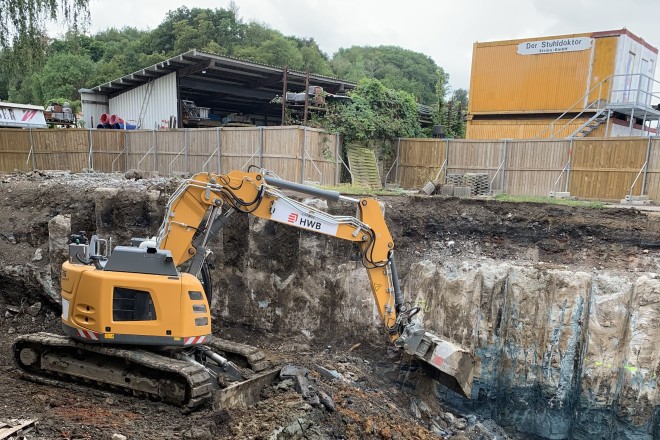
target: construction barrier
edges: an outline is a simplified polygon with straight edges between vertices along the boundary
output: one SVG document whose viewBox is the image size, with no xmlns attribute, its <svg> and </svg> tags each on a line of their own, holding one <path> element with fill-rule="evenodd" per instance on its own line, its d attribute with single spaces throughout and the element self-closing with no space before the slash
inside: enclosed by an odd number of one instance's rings
<svg viewBox="0 0 660 440">
<path fill-rule="evenodd" d="M 224 172 L 234 169 L 247 169 L 251 164 L 272 170 L 283 179 L 302 182 L 309 181 L 329 185 L 338 183 L 338 170 L 341 164 L 339 136 L 308 127 L 288 126 L 284 127 L 254 127 L 164 130 L 153 131 L 139 130 L 69 129 L 0 129 L 0 172 L 58 169 L 79 172 L 87 169 L 102 172 L 124 172 L 130 169 L 155 172 L 162 176 L 189 175 L 202 171 Z"/>
</svg>

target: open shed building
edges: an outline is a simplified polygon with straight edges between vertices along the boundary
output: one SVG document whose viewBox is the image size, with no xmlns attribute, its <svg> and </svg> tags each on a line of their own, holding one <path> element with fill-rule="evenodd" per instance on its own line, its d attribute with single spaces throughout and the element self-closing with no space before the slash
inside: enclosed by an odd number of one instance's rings
<svg viewBox="0 0 660 440">
<path fill-rule="evenodd" d="M 143 129 L 233 126 L 257 126 L 282 125 L 282 105 L 270 102 L 285 91 L 304 93 L 307 82 L 307 73 L 192 50 L 93 88 L 80 90 L 85 127 L 97 127 L 103 114 L 115 114 L 128 124 Z M 309 74 L 309 88 L 315 92 L 310 95 L 311 105 L 321 102 L 327 94 L 342 97 L 357 84 L 321 75 Z M 291 106 L 299 108 L 303 105 L 298 101 Z"/>
<path fill-rule="evenodd" d="M 660 117 L 660 82 L 654 80 L 659 49 L 624 28 L 619 30 L 490 42 L 478 42 L 474 44 L 468 110 L 467 139 L 577 138 L 582 137 L 646 136 L 656 134 Z"/>
</svg>

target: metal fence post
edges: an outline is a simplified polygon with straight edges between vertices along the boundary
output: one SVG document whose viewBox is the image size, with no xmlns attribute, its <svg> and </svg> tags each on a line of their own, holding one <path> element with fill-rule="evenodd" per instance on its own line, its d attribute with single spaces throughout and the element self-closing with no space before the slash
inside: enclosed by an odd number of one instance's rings
<svg viewBox="0 0 660 440">
<path fill-rule="evenodd" d="M 649 136 L 648 139 L 647 144 L 646 159 L 643 176 L 642 179 L 642 186 L 640 196 L 643 196 L 646 191 L 646 184 L 647 176 L 649 165 L 649 161 L 651 145 L 651 136 Z"/>
<path fill-rule="evenodd" d="M 339 165 L 340 144 L 339 133 L 336 133 L 335 136 L 336 141 L 335 144 L 335 179 L 334 183 L 336 187 L 339 183 L 340 178 L 339 175 L 340 170 Z"/>
<path fill-rule="evenodd" d="M 88 167 L 90 171 L 94 169 L 94 165 L 93 156 L 94 153 L 93 148 L 93 137 L 91 127 L 88 131 L 89 154 L 88 161 Z"/>
<path fill-rule="evenodd" d="M 30 150 L 31 154 L 32 170 L 34 171 L 36 168 L 36 151 L 34 150 L 33 131 L 31 127 L 30 128 L 29 136 L 30 140 Z"/>
<path fill-rule="evenodd" d="M 185 152 L 186 172 L 188 174 L 190 174 L 189 151 L 189 147 L 188 130 L 190 129 L 185 128 L 184 131 L 184 144 Z"/>
<path fill-rule="evenodd" d="M 574 140 L 572 137 L 570 140 L 569 151 L 569 155 L 567 167 L 567 174 L 565 184 L 565 192 L 568 192 L 569 190 L 570 174 L 571 170 L 572 162 L 573 144 Z"/>
<path fill-rule="evenodd" d="M 154 165 L 153 170 L 157 172 L 158 170 L 157 150 L 157 137 L 155 129 L 152 129 L 153 144 L 154 150 Z"/>
<path fill-rule="evenodd" d="M 446 177 L 449 173 L 448 174 L 449 164 L 449 160 L 448 162 L 449 154 L 449 148 L 450 142 L 449 144 L 449 139 L 446 139 L 445 159 L 446 164 L 445 165 L 445 183 L 447 182 L 447 178 Z"/>
<path fill-rule="evenodd" d="M 303 134 L 302 153 L 302 157 L 301 176 L 300 183 L 304 183 L 305 169 L 305 157 L 307 145 L 307 126 L 303 126 Z"/>
<path fill-rule="evenodd" d="M 263 128 L 261 125 L 259 128 L 259 165 L 263 170 L 263 157 L 264 137 L 264 133 Z"/>
<path fill-rule="evenodd" d="M 220 130 L 221 132 L 221 127 L 217 127 L 216 130 L 216 139 L 217 161 L 217 172 L 221 174 L 221 137 Z"/>
<path fill-rule="evenodd" d="M 398 172 L 400 160 L 400 142 L 401 138 L 397 138 L 397 145 L 396 162 L 394 178 L 394 184 L 397 185 L 399 184 L 398 176 Z"/>
<path fill-rule="evenodd" d="M 130 169 L 130 147 L 129 149 L 130 143 L 130 136 L 128 135 L 128 131 L 124 130 L 124 141 L 126 152 L 126 158 L 125 162 L 124 173 Z"/>
<path fill-rule="evenodd" d="M 502 172 L 500 179 L 500 188 L 503 194 L 504 192 L 505 194 L 504 188 L 505 190 L 505 183 L 506 163 L 508 155 L 508 139 L 505 139 L 504 142 L 503 151 Z"/>
</svg>

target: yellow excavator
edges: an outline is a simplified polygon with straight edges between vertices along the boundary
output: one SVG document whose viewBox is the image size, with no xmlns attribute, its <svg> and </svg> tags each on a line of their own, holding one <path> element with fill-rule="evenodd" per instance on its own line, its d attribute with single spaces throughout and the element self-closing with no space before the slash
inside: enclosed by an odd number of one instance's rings
<svg viewBox="0 0 660 440">
<path fill-rule="evenodd" d="M 70 258 L 62 265 L 61 288 L 63 335 L 39 333 L 20 336 L 13 342 L 14 361 L 25 378 L 42 383 L 68 387 L 89 385 L 124 391 L 192 409 L 211 399 L 217 390 L 253 383 L 260 384 L 271 371 L 263 353 L 251 346 L 212 337 L 210 305 L 212 290 L 207 260 L 209 239 L 216 235 L 234 214 L 248 214 L 294 227 L 355 242 L 360 250 L 363 264 L 367 271 L 384 332 L 391 342 L 420 363 L 430 376 L 462 395 L 470 398 L 475 359 L 470 352 L 425 330 L 413 316 L 420 310 L 404 301 L 394 261 L 394 243 L 377 199 L 347 197 L 337 192 L 283 180 L 267 170 L 259 169 L 255 172 L 233 171 L 226 174 L 200 173 L 185 181 L 170 198 L 157 236 L 150 239 L 132 239 L 131 246 L 117 246 L 111 250 L 108 242 L 93 235 L 89 240 L 83 233 L 71 235 Z M 302 203 L 284 194 L 285 189 L 324 199 L 355 204 L 356 216 L 336 216 Z"/>
</svg>

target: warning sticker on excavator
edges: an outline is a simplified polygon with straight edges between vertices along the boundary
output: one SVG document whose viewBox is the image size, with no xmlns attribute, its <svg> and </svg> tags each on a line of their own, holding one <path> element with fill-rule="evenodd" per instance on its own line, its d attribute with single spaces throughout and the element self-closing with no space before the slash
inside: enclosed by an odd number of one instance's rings
<svg viewBox="0 0 660 440">
<path fill-rule="evenodd" d="M 381 284 L 373 283 L 372 284 L 372 288 L 374 292 L 378 292 L 378 291 L 382 286 Z"/>
<path fill-rule="evenodd" d="M 338 224 L 329 222 L 308 212 L 296 209 L 295 207 L 284 201 L 278 199 L 273 204 L 271 212 L 271 220 L 291 225 L 321 233 L 336 236 L 338 228 Z"/>
</svg>

